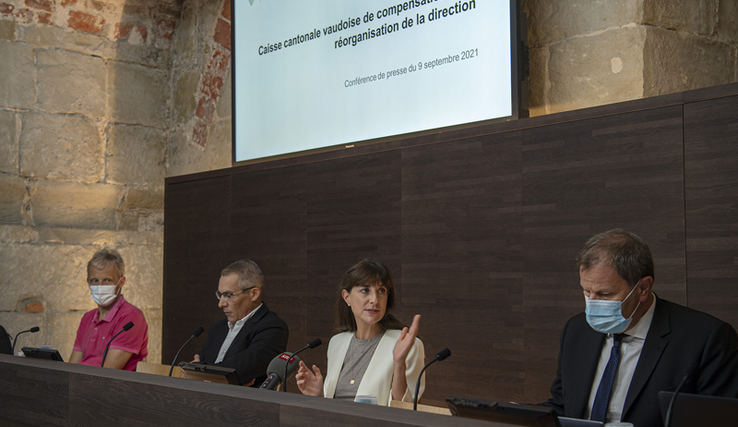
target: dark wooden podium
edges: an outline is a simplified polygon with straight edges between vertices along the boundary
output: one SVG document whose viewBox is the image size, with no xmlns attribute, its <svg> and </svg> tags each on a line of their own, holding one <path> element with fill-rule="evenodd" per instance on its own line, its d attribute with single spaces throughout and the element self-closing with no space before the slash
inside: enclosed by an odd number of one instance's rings
<svg viewBox="0 0 738 427">
<path fill-rule="evenodd" d="M 92 426 L 175 427 L 211 425 L 216 426 L 378 426 L 386 427 L 403 426 L 506 426 L 501 424 L 387 407 L 383 407 L 228 385 L 207 383 L 135 372 L 131 372 L 5 355 L 0 355 L 0 420 L 5 419 L 33 426 Z"/>
</svg>

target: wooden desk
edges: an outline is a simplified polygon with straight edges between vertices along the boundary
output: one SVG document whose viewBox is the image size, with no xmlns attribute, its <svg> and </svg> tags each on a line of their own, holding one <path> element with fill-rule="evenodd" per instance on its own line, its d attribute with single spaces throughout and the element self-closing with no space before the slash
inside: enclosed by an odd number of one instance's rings
<svg viewBox="0 0 738 427">
<path fill-rule="evenodd" d="M 0 355 L 0 413 L 5 418 L 33 426 L 98 426 L 177 427 L 203 425 L 232 426 L 372 426 L 448 426 L 450 420 L 448 416 L 320 398 L 250 388 L 200 382 L 155 375 L 4 355 Z M 491 427 L 508 425 L 454 417 L 453 425 L 463 427 Z"/>
</svg>

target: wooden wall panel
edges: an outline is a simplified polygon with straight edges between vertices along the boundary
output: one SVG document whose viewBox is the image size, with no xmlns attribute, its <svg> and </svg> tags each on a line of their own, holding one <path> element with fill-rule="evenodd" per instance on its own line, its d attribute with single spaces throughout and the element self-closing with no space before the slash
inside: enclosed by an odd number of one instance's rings
<svg viewBox="0 0 738 427">
<path fill-rule="evenodd" d="M 246 258 L 254 260 L 260 267 L 265 277 L 265 286 L 263 300 L 271 310 L 277 313 L 290 327 L 289 349 L 301 348 L 306 341 L 305 326 L 306 310 L 304 299 L 310 295 L 305 285 L 306 253 L 307 242 L 306 237 L 307 177 L 305 165 L 233 174 L 232 183 L 232 196 L 230 248 L 230 257 L 221 261 L 223 267 L 234 260 Z M 217 276 L 213 281 L 217 287 Z M 224 317 L 221 312 L 217 319 Z"/>
<path fill-rule="evenodd" d="M 178 351 L 198 325 L 207 330 L 212 320 L 223 313 L 218 307 L 214 292 L 217 288 L 220 271 L 224 266 L 223 261 L 231 256 L 229 244 L 231 232 L 231 175 L 201 179 L 188 180 L 167 185 L 165 195 L 164 281 L 163 287 L 162 362 L 169 365 Z M 205 334 L 193 340 L 181 354 L 179 361 L 190 361 L 205 341 Z"/>
<path fill-rule="evenodd" d="M 437 144 L 403 150 L 402 191 L 402 218 L 403 306 L 408 319 L 415 313 L 422 314 L 421 331 L 428 360 L 445 347 L 452 349 L 452 357 L 428 370 L 426 402 L 442 403 L 447 395 L 468 395 L 470 390 L 520 400 L 523 395 L 521 378 L 524 374 L 522 307 L 522 235 L 519 221 L 521 197 L 520 135 L 516 132 L 458 140 L 451 144 Z"/>
<path fill-rule="evenodd" d="M 354 262 L 367 257 L 379 259 L 389 267 L 396 282 L 401 278 L 400 209 L 400 151 L 380 152 L 326 162 L 318 162 L 309 164 L 307 224 L 308 247 L 306 252 L 307 262 L 305 285 L 307 295 L 304 302 L 308 314 L 305 319 L 306 341 L 320 337 L 326 346 L 303 356 L 305 360 L 315 364 L 325 373 L 326 348 L 329 340 L 335 332 L 335 314 L 339 285 L 344 273 Z M 402 291 L 402 285 L 397 283 L 400 296 Z M 401 314 L 401 307 L 397 307 L 395 314 Z"/>
<path fill-rule="evenodd" d="M 681 106 L 675 106 L 610 116 L 583 121 L 542 127 L 525 131 L 523 145 L 523 217 L 526 362 L 526 396 L 528 401 L 542 401 L 548 397 L 548 388 L 555 374 L 560 332 L 566 319 L 584 310 L 584 303 L 575 262 L 576 254 L 586 240 L 597 233 L 614 228 L 624 228 L 639 235 L 648 242 L 656 259 L 656 281 L 654 288 L 660 297 L 684 303 L 685 277 L 683 234 L 683 173 Z"/>
<path fill-rule="evenodd" d="M 659 296 L 719 316 L 738 327 L 736 206 L 738 202 L 737 124 L 738 84 L 517 121 L 483 125 L 361 146 L 351 150 L 311 155 L 167 179 L 166 200 L 164 312 L 164 360 L 172 356 L 198 323 L 206 327 L 222 315 L 211 297 L 220 269 L 233 258 L 251 257 L 262 265 L 267 279 L 266 302 L 286 320 L 291 329 L 290 350 L 295 350 L 317 336 L 327 342 L 333 334 L 335 305 L 341 275 L 357 258 L 377 257 L 392 268 L 398 288 L 397 315 L 408 323 L 414 313 L 422 314 L 421 331 L 428 359 L 447 346 L 454 355 L 429 369 L 425 404 L 443 405 L 444 396 L 452 394 L 526 402 L 544 401 L 555 372 L 560 330 L 568 318 L 584 309 L 574 258 L 581 245 L 592 235 L 618 226 L 636 232 L 648 242 L 655 257 L 656 276 L 655 289 Z M 302 356 L 325 370 L 324 346 Z"/>
<path fill-rule="evenodd" d="M 738 327 L 738 122 L 736 112 L 738 108 L 738 97 L 732 97 L 695 103 L 685 107 L 685 152 L 687 248 L 688 282 L 688 302 L 691 307 L 708 312 Z"/>
</svg>

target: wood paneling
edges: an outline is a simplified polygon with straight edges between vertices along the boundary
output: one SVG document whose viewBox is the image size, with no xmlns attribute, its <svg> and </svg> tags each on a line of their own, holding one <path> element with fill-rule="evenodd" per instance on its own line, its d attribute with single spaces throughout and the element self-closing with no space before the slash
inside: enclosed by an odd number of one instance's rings
<svg viewBox="0 0 738 427">
<path fill-rule="evenodd" d="M 738 326 L 738 118 L 738 95 L 721 99 L 699 102 L 685 106 L 685 147 L 686 215 L 687 233 L 688 297 L 689 306 L 705 311 Z"/>
<path fill-rule="evenodd" d="M 618 226 L 632 231 L 647 240 L 655 257 L 656 279 L 654 288 L 660 297 L 700 309 L 738 325 L 738 261 L 738 161 L 736 112 L 738 105 L 738 84 L 516 121 L 479 124 L 335 151 L 168 179 L 166 188 L 164 351 L 170 358 L 199 321 L 205 327 L 222 315 L 210 299 L 220 268 L 236 258 L 249 257 L 261 264 L 267 279 L 266 302 L 291 326 L 290 351 L 318 336 L 327 342 L 334 332 L 334 314 L 341 274 L 357 259 L 369 256 L 382 260 L 392 269 L 398 288 L 397 315 L 408 323 L 416 312 L 422 315 L 421 332 L 428 359 L 447 346 L 453 351 L 451 358 L 430 368 L 424 404 L 443 405 L 444 397 L 452 394 L 525 402 L 544 401 L 555 374 L 559 334 L 566 320 L 584 309 L 574 258 L 581 245 L 592 235 Z M 325 370 L 325 347 L 301 355 Z"/>
</svg>

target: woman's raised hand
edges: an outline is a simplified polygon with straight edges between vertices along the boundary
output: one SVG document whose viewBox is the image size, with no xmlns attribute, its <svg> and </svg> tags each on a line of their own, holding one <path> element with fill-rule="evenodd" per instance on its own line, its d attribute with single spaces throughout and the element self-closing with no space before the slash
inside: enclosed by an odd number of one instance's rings
<svg viewBox="0 0 738 427">
<path fill-rule="evenodd" d="M 394 363 L 404 363 L 406 358 L 415 341 L 415 339 L 418 333 L 419 323 L 421 317 L 419 314 L 414 316 L 413 321 L 410 328 L 405 327 L 401 332 L 401 334 L 396 343 L 393 352 Z"/>
<path fill-rule="evenodd" d="M 303 361 L 300 361 L 298 371 L 295 377 L 296 379 L 297 385 L 302 394 L 314 396 L 323 396 L 323 377 L 318 367 L 314 365 L 312 367 L 312 371 L 305 365 Z"/>
</svg>

